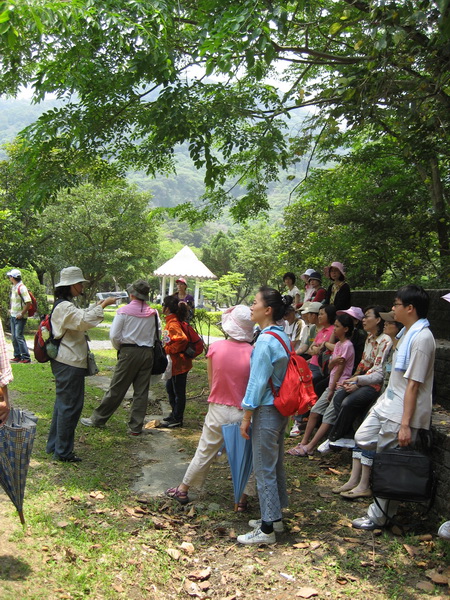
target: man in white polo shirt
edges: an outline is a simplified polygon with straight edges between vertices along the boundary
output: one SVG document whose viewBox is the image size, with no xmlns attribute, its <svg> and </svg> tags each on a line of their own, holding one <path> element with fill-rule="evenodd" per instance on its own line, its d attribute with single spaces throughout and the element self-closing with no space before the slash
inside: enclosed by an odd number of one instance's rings
<svg viewBox="0 0 450 600">
<path fill-rule="evenodd" d="M 414 443 L 420 429 L 430 429 L 435 349 L 435 341 L 426 318 L 429 305 L 429 296 L 421 286 L 407 285 L 398 290 L 393 304 L 394 318 L 405 326 L 398 335 L 399 340 L 393 356 L 391 373 L 387 387 L 367 416 L 355 435 L 355 442 L 360 448 L 379 452 L 399 446 L 403 447 Z M 396 513 L 398 503 L 378 498 L 376 503 L 370 504 L 367 515 L 351 522 L 355 529 L 371 530 L 384 526 L 388 517 L 392 518 Z"/>
</svg>

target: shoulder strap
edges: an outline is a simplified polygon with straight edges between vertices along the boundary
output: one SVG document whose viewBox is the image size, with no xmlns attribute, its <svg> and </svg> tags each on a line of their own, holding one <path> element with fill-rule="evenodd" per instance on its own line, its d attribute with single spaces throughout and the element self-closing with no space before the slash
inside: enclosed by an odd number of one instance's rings
<svg viewBox="0 0 450 600">
<path fill-rule="evenodd" d="M 159 330 L 158 323 L 157 313 L 156 311 L 154 316 L 155 318 L 155 336 L 158 341 L 160 340 Z"/>
<path fill-rule="evenodd" d="M 281 337 L 277 333 L 270 331 L 265 331 L 264 334 L 268 334 L 276 338 L 283 346 L 288 355 L 290 355 L 292 351 L 293 350 L 289 350 L 287 346 Z"/>
</svg>

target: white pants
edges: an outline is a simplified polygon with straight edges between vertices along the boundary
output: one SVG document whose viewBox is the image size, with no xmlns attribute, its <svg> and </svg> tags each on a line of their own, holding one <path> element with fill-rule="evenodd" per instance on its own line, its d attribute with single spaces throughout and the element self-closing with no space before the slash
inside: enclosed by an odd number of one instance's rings
<svg viewBox="0 0 450 600">
<path fill-rule="evenodd" d="M 209 403 L 209 408 L 205 419 L 203 428 L 196 452 L 187 470 L 183 479 L 183 484 L 200 488 L 202 487 L 212 463 L 216 457 L 224 442 L 222 430 L 222 425 L 230 424 L 240 422 L 243 416 L 243 411 L 233 406 Z M 244 491 L 247 495 L 255 495 L 255 485 L 254 478 L 252 475 Z"/>
<path fill-rule="evenodd" d="M 400 424 L 389 420 L 376 412 L 376 407 L 373 407 L 355 434 L 355 442 L 357 446 L 365 450 L 380 452 L 384 450 L 392 449 L 398 446 L 398 433 L 400 428 Z M 377 498 L 378 506 L 375 502 L 370 505 L 367 513 L 370 519 L 375 523 L 379 525 L 384 525 L 386 521 L 386 515 L 392 517 L 396 514 L 399 502 L 395 501 Z M 419 429 L 411 428 L 411 443 L 414 443 Z"/>
</svg>

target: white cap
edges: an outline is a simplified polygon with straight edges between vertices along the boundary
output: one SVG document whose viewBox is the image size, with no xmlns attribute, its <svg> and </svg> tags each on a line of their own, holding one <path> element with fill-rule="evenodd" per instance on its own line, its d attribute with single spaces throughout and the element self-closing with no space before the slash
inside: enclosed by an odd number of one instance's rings
<svg viewBox="0 0 450 600">
<path fill-rule="evenodd" d="M 8 272 L 7 271 L 7 276 L 10 277 L 17 278 L 21 278 L 21 271 L 18 269 L 13 269 Z"/>
</svg>

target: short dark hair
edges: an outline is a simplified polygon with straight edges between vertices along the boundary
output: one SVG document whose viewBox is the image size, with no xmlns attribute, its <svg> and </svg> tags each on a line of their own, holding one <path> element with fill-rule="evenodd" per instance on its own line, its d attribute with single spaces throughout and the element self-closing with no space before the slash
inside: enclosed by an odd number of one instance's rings
<svg viewBox="0 0 450 600">
<path fill-rule="evenodd" d="M 169 295 L 164 298 L 163 303 L 163 308 L 168 308 L 171 314 L 175 314 L 179 321 L 185 321 L 188 314 L 188 307 L 186 302 L 179 300 L 177 296 L 173 295 Z"/>
<path fill-rule="evenodd" d="M 405 307 L 412 305 L 415 309 L 419 318 L 424 318 L 427 316 L 429 308 L 430 298 L 428 294 L 422 286 L 411 284 L 402 287 L 398 290 L 395 296 L 396 299 L 400 300 Z"/>
<path fill-rule="evenodd" d="M 325 305 L 320 308 L 319 311 L 323 309 L 327 315 L 328 322 L 333 325 L 336 319 L 336 309 L 334 305 Z"/>
<path fill-rule="evenodd" d="M 287 307 L 292 304 L 292 297 L 288 295 L 282 296 L 279 291 L 269 287 L 263 285 L 259 290 L 263 300 L 264 306 L 272 308 L 272 317 L 275 322 L 283 318 L 286 312 Z"/>
<path fill-rule="evenodd" d="M 353 319 L 351 316 L 346 313 L 342 313 L 337 315 L 335 320 L 339 321 L 343 326 L 348 328 L 348 330 L 345 335 L 348 339 L 352 336 L 354 328 L 354 324 Z"/>
<path fill-rule="evenodd" d="M 293 284 L 295 284 L 296 278 L 295 274 L 292 272 L 286 272 L 283 276 L 283 280 L 284 282 L 286 278 L 290 278 L 291 279 Z"/>
<path fill-rule="evenodd" d="M 373 310 L 375 317 L 380 319 L 380 321 L 377 326 L 377 336 L 381 335 L 382 332 L 383 334 L 384 325 L 384 321 L 380 314 L 382 312 L 387 312 L 386 308 L 380 305 L 371 305 L 364 308 L 364 314 L 369 310 Z"/>
</svg>

